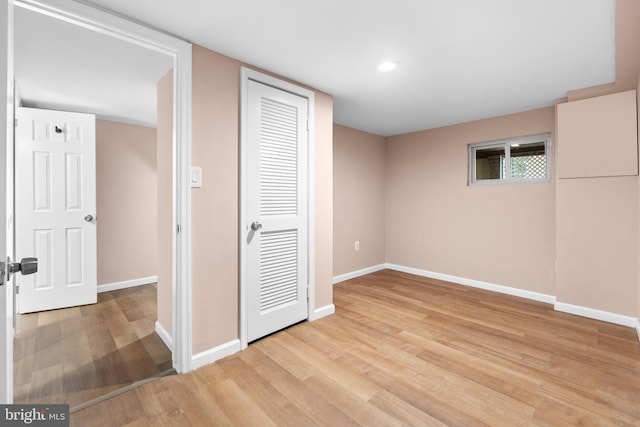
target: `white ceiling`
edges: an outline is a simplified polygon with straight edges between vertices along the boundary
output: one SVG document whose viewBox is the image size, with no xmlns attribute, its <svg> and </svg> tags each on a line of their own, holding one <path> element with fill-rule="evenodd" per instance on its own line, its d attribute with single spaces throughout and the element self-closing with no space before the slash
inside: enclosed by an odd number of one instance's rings
<svg viewBox="0 0 640 427">
<path fill-rule="evenodd" d="M 569 90 L 612 82 L 615 77 L 614 0 L 247 0 L 233 1 L 211 0 L 93 0 L 86 2 L 173 34 L 183 39 L 324 91 L 334 96 L 334 119 L 337 123 L 386 136 L 549 106 Z M 96 87 L 83 87 L 78 96 L 69 94 L 68 99 L 55 102 L 72 104 L 84 94 L 108 114 L 110 101 L 101 101 L 104 92 L 110 93 L 123 82 L 109 80 L 124 72 L 136 81 L 131 88 L 153 85 L 166 69 L 154 54 L 129 51 L 122 43 L 89 35 L 67 36 L 69 24 L 56 24 L 59 29 L 38 24 L 27 24 L 31 30 L 15 29 L 23 44 L 16 47 L 16 74 L 25 99 L 43 97 L 61 86 L 69 89 L 85 81 L 79 77 L 62 85 L 63 77 L 54 70 L 65 70 L 67 62 L 51 67 L 61 58 L 91 56 L 77 65 L 80 76 L 99 74 L 104 81 Z M 34 56 L 29 51 L 44 43 L 50 43 L 43 53 L 46 66 L 35 66 L 25 58 Z M 385 58 L 399 61 L 398 70 L 386 73 L 378 72 L 375 66 Z M 126 90 L 126 102 L 116 107 L 119 114 L 145 96 Z M 34 44 L 27 43 L 32 38 L 40 39 Z M 23 60 L 25 69 L 17 72 Z"/>
</svg>

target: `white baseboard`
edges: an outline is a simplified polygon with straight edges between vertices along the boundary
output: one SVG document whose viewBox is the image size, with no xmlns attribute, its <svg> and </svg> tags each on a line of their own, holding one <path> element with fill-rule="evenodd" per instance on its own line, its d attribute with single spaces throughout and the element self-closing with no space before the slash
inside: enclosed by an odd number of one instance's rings
<svg viewBox="0 0 640 427">
<path fill-rule="evenodd" d="M 334 285 L 341 282 L 369 274 L 382 270 L 386 268 L 386 264 L 377 265 L 352 272 L 339 275 L 333 277 L 332 281 Z"/>
<path fill-rule="evenodd" d="M 216 361 L 240 351 L 241 349 L 241 343 L 239 339 L 237 339 L 192 356 L 191 370 L 192 368 L 194 370 L 212 363 Z"/>
<path fill-rule="evenodd" d="M 539 293 L 481 281 L 444 274 L 393 264 L 386 264 L 385 268 L 429 278 L 440 280 L 462 285 L 491 291 L 510 295 L 550 304 L 555 304 L 556 300 L 555 296 Z"/>
<path fill-rule="evenodd" d="M 155 324 L 155 330 L 158 335 L 170 351 L 173 353 L 173 346 L 171 334 L 169 334 L 166 330 L 159 322 L 160 321 L 156 321 Z"/>
<path fill-rule="evenodd" d="M 634 317 L 626 316 L 599 310 L 575 305 L 558 302 L 554 304 L 554 310 L 562 312 L 611 323 L 629 327 L 638 328 L 638 319 Z"/>
<path fill-rule="evenodd" d="M 139 286 L 156 283 L 158 279 L 157 276 L 153 276 L 149 277 L 129 280 L 126 281 L 103 284 L 97 286 L 97 292 L 100 293 Z"/>
<path fill-rule="evenodd" d="M 640 340 L 640 319 L 638 319 L 637 322 L 636 330 L 638 337 L 639 342 Z"/>
<path fill-rule="evenodd" d="M 313 310 L 315 311 L 309 316 L 309 321 L 314 321 L 327 316 L 331 315 L 335 313 L 335 304 L 331 304 L 326 306 Z"/>
</svg>

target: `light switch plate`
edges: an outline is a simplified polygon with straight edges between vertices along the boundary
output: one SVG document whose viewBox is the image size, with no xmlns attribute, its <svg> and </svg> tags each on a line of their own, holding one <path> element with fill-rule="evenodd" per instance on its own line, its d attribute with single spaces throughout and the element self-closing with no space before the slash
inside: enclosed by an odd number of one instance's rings
<svg viewBox="0 0 640 427">
<path fill-rule="evenodd" d="M 202 186 L 202 168 L 193 166 L 191 168 L 191 187 L 194 188 L 201 188 Z"/>
</svg>

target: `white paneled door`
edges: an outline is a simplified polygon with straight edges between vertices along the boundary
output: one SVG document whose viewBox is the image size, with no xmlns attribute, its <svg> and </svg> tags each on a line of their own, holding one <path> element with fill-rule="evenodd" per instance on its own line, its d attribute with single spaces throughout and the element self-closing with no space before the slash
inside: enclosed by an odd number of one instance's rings
<svg viewBox="0 0 640 427">
<path fill-rule="evenodd" d="M 18 276 L 18 313 L 25 313 L 95 303 L 97 299 L 96 196 L 95 179 L 95 115 L 26 108 L 18 108 L 17 113 L 18 125 L 16 139 L 16 257 L 36 256 L 39 263 L 38 272 L 30 276 Z"/>
<path fill-rule="evenodd" d="M 252 341 L 307 318 L 308 312 L 307 296 L 308 276 L 307 254 L 308 230 L 307 202 L 308 188 L 308 100 L 302 97 L 249 79 L 247 95 L 247 131 L 246 198 L 247 232 L 246 240 L 247 316 L 247 341 Z"/>
</svg>

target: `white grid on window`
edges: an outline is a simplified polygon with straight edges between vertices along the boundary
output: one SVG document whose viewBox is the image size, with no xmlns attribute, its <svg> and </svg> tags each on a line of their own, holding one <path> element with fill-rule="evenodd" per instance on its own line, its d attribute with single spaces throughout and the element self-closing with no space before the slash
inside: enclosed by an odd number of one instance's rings
<svg viewBox="0 0 640 427">
<path fill-rule="evenodd" d="M 546 155 L 541 155 L 520 156 L 511 158 L 511 172 L 512 178 L 523 178 L 527 179 L 532 178 L 545 178 L 546 174 Z"/>
</svg>

